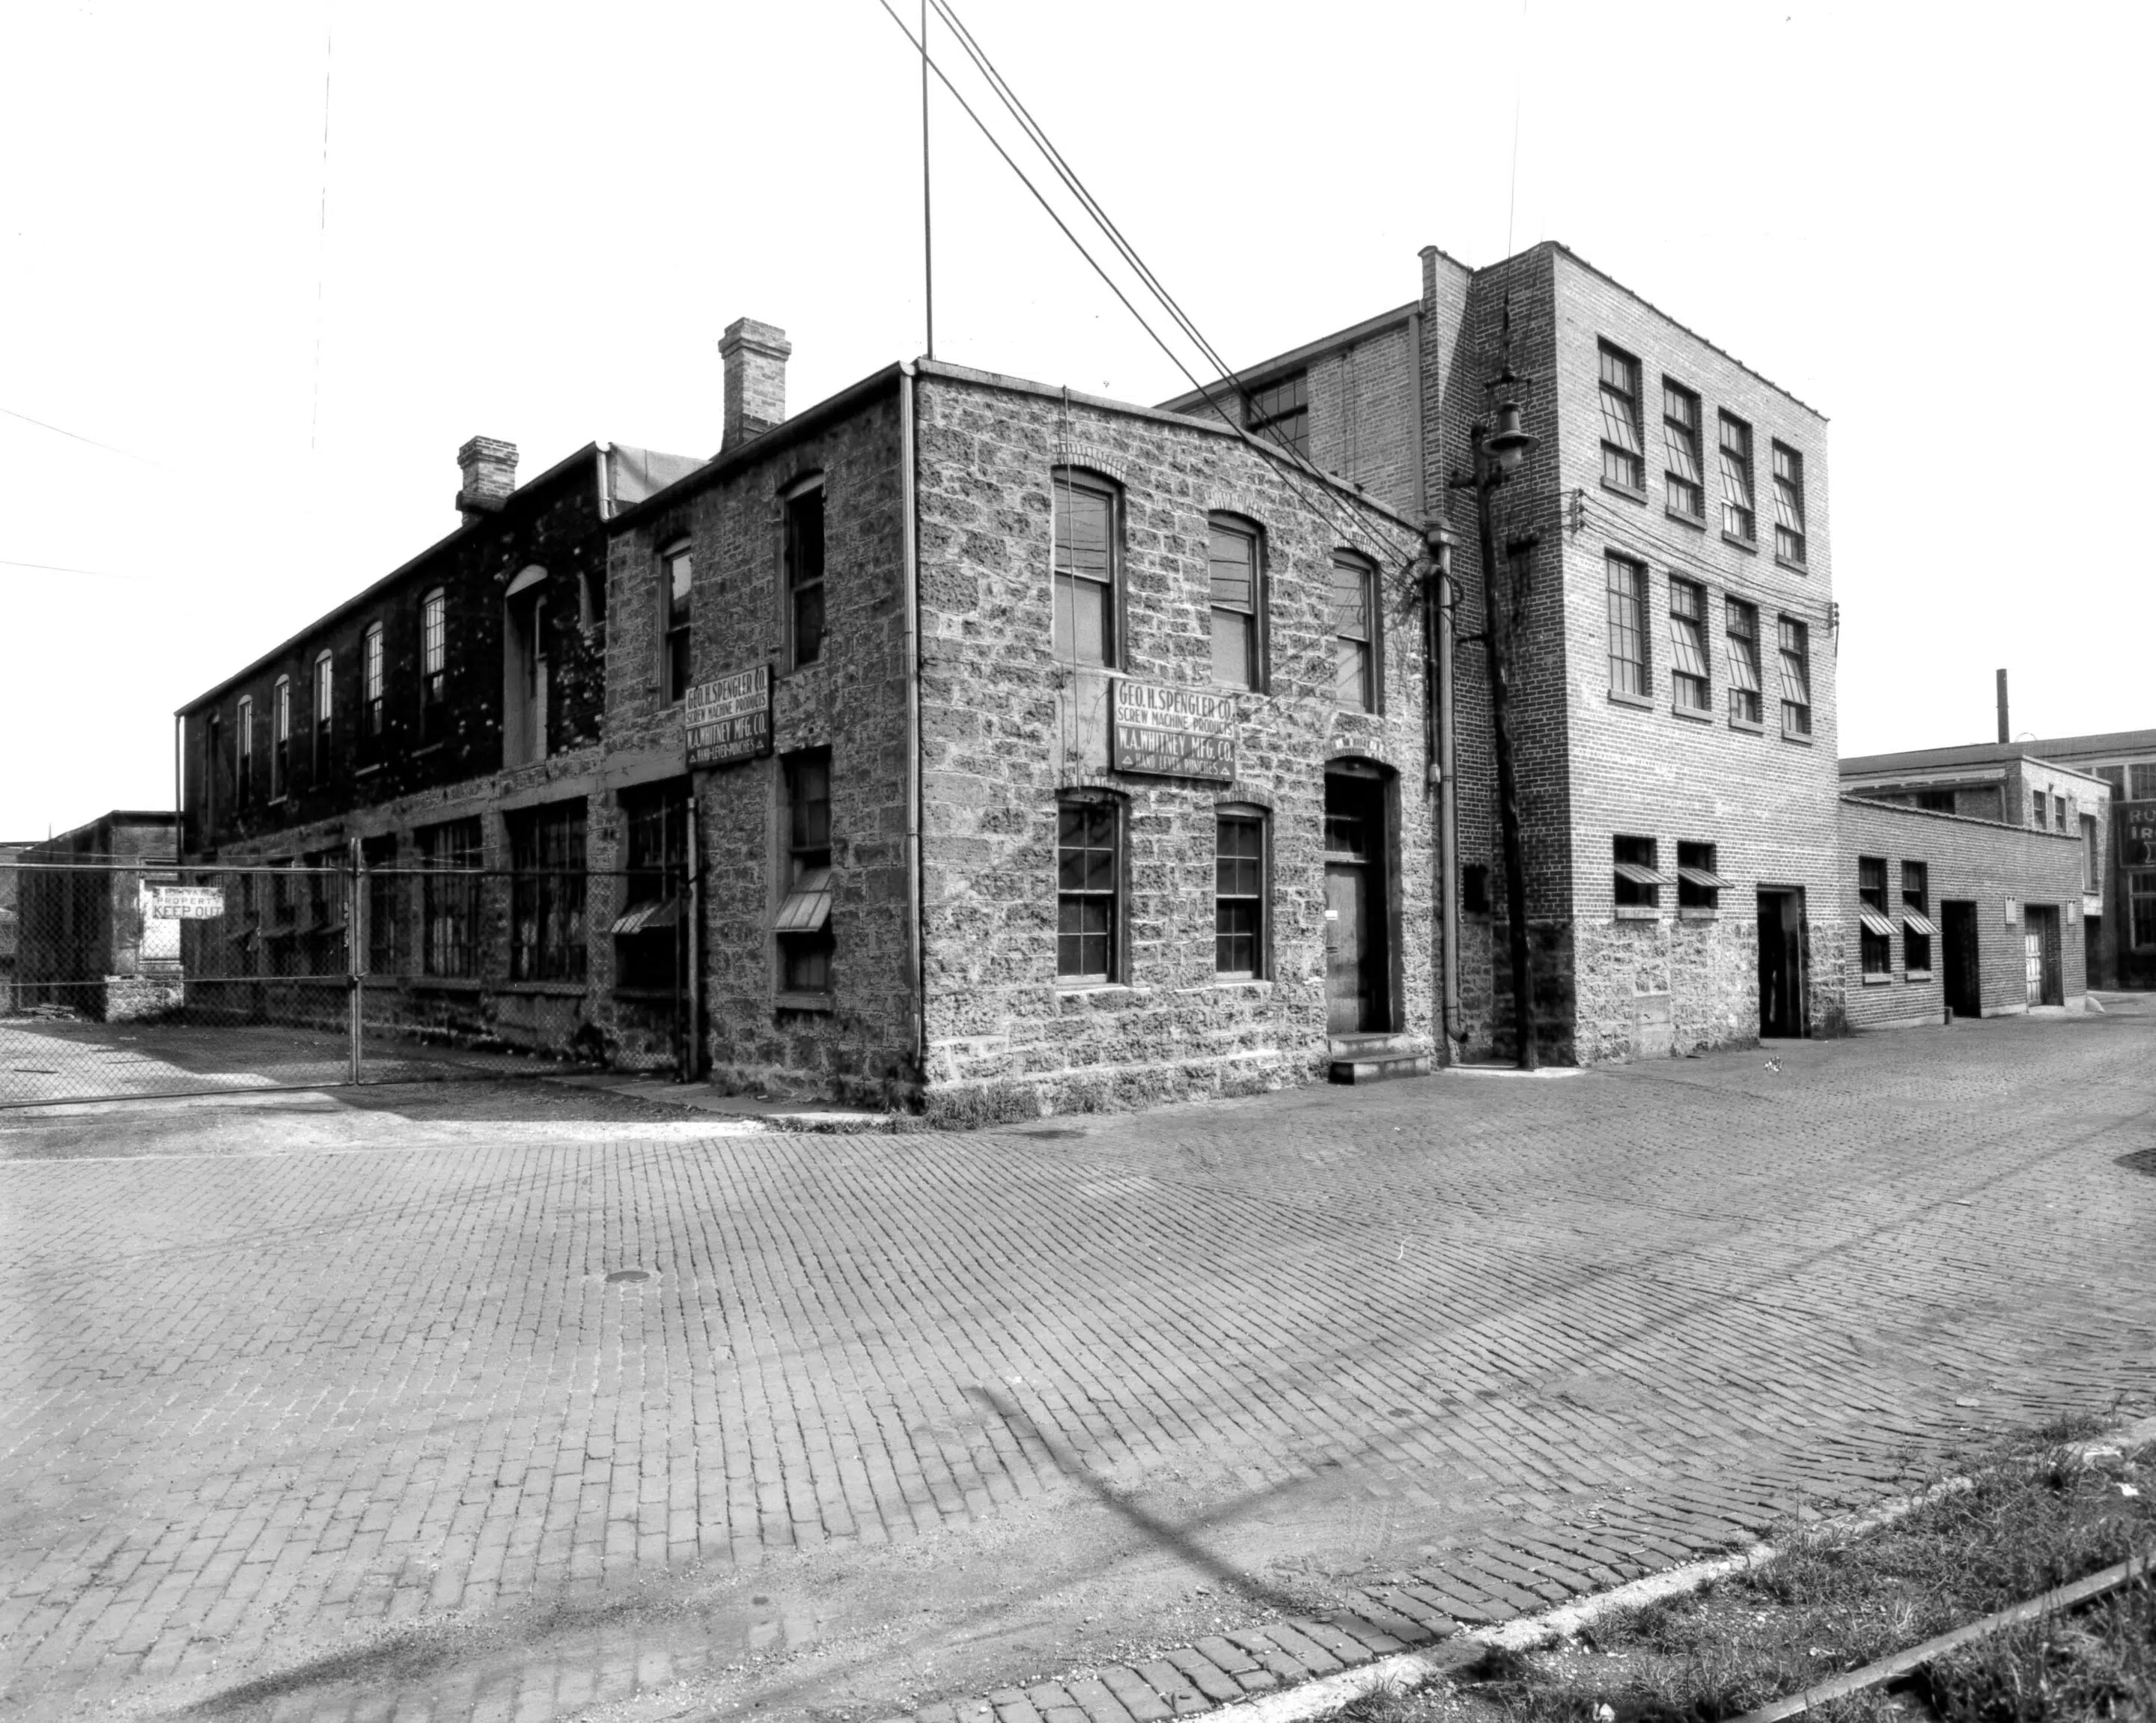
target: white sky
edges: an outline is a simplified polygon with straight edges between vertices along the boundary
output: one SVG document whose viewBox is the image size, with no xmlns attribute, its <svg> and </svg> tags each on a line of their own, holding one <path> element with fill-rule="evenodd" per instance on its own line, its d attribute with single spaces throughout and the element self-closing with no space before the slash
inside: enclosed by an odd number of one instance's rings
<svg viewBox="0 0 2156 1723">
<path fill-rule="evenodd" d="M 0 837 L 43 836 L 116 806 L 170 806 L 172 710 L 454 527 L 454 449 L 475 433 L 517 442 L 527 478 L 593 438 L 708 454 L 721 435 L 720 330 L 743 313 L 788 329 L 795 410 L 921 345 L 917 62 L 875 0 L 685 4 L 17 4 L 0 14 Z M 1829 415 L 1844 753 L 1989 738 L 1994 666 L 2011 667 L 2016 732 L 2066 733 L 2156 725 L 2148 529 L 2134 501 L 2155 455 L 2144 258 L 2151 167 L 2150 8 L 1613 3 L 1230 5 L 1100 0 L 1081 8 L 965 0 L 961 13 L 1123 228 L 1215 344 L 1239 365 L 1414 297 L 1423 243 L 1478 264 L 1553 237 Z M 1147 402 L 1184 385 L 938 90 L 936 105 L 938 356 Z"/>
</svg>

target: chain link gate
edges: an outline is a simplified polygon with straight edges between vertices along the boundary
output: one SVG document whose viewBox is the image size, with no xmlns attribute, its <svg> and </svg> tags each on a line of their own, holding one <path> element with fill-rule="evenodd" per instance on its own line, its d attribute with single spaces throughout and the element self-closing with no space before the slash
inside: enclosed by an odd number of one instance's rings
<svg viewBox="0 0 2156 1723">
<path fill-rule="evenodd" d="M 676 1075 L 689 1069 L 689 881 L 680 870 L 490 869 L 475 866 L 370 867 L 362 845 L 346 853 L 258 865 L 177 866 L 136 858 L 0 864 L 0 1107 L 373 1083 L 552 1074 L 603 1066 Z"/>
</svg>

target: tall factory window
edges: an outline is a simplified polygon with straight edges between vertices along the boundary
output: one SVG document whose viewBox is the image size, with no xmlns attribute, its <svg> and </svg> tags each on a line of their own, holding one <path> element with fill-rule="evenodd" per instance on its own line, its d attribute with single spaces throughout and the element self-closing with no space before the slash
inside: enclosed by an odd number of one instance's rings
<svg viewBox="0 0 2156 1723">
<path fill-rule="evenodd" d="M 1602 420 L 1602 475 L 1604 482 L 1631 494 L 1645 493 L 1644 451 L 1641 426 L 1639 361 L 1604 342 L 1599 346 L 1600 383 L 1599 389 Z"/>
</svg>

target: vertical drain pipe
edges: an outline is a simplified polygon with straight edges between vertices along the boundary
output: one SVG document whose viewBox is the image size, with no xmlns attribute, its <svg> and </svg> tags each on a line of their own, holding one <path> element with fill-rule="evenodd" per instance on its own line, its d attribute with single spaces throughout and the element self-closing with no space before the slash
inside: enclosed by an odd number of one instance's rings
<svg viewBox="0 0 2156 1723">
<path fill-rule="evenodd" d="M 905 755 L 906 927 L 912 1002 L 912 1049 L 916 1079 L 924 1103 L 927 1082 L 925 951 L 921 866 L 921 806 L 919 539 L 916 428 L 917 374 L 914 365 L 900 363 L 900 457 L 903 644 L 906 697 Z"/>
</svg>

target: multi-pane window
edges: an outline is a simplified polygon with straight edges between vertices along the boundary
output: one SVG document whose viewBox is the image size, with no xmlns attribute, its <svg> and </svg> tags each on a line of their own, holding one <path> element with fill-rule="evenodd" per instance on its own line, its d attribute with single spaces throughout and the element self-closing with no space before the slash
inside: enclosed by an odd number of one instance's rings
<svg viewBox="0 0 2156 1723">
<path fill-rule="evenodd" d="M 382 736 L 386 726 L 386 673 L 383 625 L 378 622 L 369 625 L 362 638 L 362 690 L 365 733 L 370 739 Z"/>
<path fill-rule="evenodd" d="M 1956 793 L 1950 790 L 1930 790 L 1920 791 L 1916 793 L 1915 805 L 1922 810 L 1952 813 L 1956 810 Z"/>
<path fill-rule="evenodd" d="M 1701 403 L 1698 395 L 1665 378 L 1664 387 L 1664 413 L 1667 507 L 1674 513 L 1697 521 L 1704 518 L 1704 490 L 1701 455 Z"/>
<path fill-rule="evenodd" d="M 1782 692 L 1782 729 L 1785 736 L 1810 736 L 1812 731 L 1809 666 L 1808 628 L 1803 622 L 1784 616 L 1779 620 L 1779 649 Z"/>
<path fill-rule="evenodd" d="M 367 955 L 368 972 L 377 976 L 391 976 L 398 972 L 399 949 L 399 878 L 393 871 L 397 859 L 397 838 L 393 835 L 384 835 L 362 840 L 362 861 L 366 872 Z"/>
<path fill-rule="evenodd" d="M 797 669 L 820 660 L 826 630 L 824 494 L 820 480 L 798 490 L 787 499 L 785 507 L 785 550 L 791 662 Z"/>
<path fill-rule="evenodd" d="M 1115 495 L 1106 488 L 1067 472 L 1058 471 L 1053 480 L 1054 587 L 1053 649 L 1058 662 L 1082 666 L 1110 666 L 1116 663 L 1116 588 L 1117 566 Z"/>
<path fill-rule="evenodd" d="M 663 694 L 668 705 L 685 700 L 691 675 L 692 613 L 695 556 L 690 542 L 684 541 L 667 546 L 660 554 L 664 636 Z"/>
<path fill-rule="evenodd" d="M 446 678 L 447 659 L 446 594 L 439 588 L 425 595 L 421 604 L 421 683 L 423 737 L 430 743 L 439 739 L 446 722 Z"/>
<path fill-rule="evenodd" d="M 782 992 L 824 995 L 831 991 L 834 937 L 830 924 L 833 888 L 829 751 L 816 749 L 790 756 L 784 762 L 788 890 L 775 924 L 780 955 Z"/>
<path fill-rule="evenodd" d="M 1260 812 L 1250 810 L 1219 813 L 1217 820 L 1216 863 L 1216 974 L 1234 978 L 1257 978 L 1264 971 L 1264 820 Z"/>
<path fill-rule="evenodd" d="M 1603 478 L 1606 483 L 1634 493 L 1645 492 L 1645 471 L 1640 405 L 1640 367 L 1638 361 L 1604 342 L 1599 347 L 1602 428 Z"/>
<path fill-rule="evenodd" d="M 1722 529 L 1725 535 L 1748 545 L 1756 541 L 1756 527 L 1752 428 L 1743 421 L 1723 412 L 1719 418 L 1720 435 L 1719 456 L 1723 491 Z"/>
<path fill-rule="evenodd" d="M 2052 799 L 2053 828 L 2061 832 L 2067 830 L 2067 813 L 2066 799 L 2063 796 L 2055 795 Z"/>
<path fill-rule="evenodd" d="M 1614 896 L 1619 908 L 1658 908 L 1661 888 L 1668 882 L 1657 866 L 1657 841 L 1650 837 L 1618 835 L 1613 838 Z"/>
<path fill-rule="evenodd" d="M 1707 600 L 1705 588 L 1697 582 L 1673 577 L 1671 580 L 1671 679 L 1675 704 L 1680 709 L 1705 714 L 1710 711 L 1711 690 L 1705 642 Z"/>
<path fill-rule="evenodd" d="M 1650 690 L 1645 616 L 1647 572 L 1645 566 L 1611 553 L 1607 557 L 1609 638 L 1611 688 L 1615 692 L 1645 696 Z"/>
<path fill-rule="evenodd" d="M 2138 800 L 2156 799 L 2156 762 L 2131 764 L 2128 769 L 2128 799 Z"/>
<path fill-rule="evenodd" d="M 1224 686 L 1252 690 L 1260 686 L 1261 566 L 1258 536 L 1247 527 L 1215 519 L 1209 529 L 1209 571 L 1213 681 Z"/>
<path fill-rule="evenodd" d="M 2094 767 L 2094 774 L 2108 786 L 2110 800 L 2125 799 L 2127 793 L 2127 768 L 2121 765 Z"/>
<path fill-rule="evenodd" d="M 1119 895 L 1118 825 L 1116 805 L 1104 799 L 1059 801 L 1057 848 L 1057 977 L 1063 982 L 1107 983 L 1116 978 L 1116 926 Z"/>
<path fill-rule="evenodd" d="M 2041 830 L 2046 825 L 2046 799 L 2044 792 L 2040 790 L 2031 791 L 2031 825 Z"/>
<path fill-rule="evenodd" d="M 1895 926 L 1887 914 L 1887 863 L 1883 858 L 1861 857 L 1858 858 L 1858 887 L 1861 970 L 1866 977 L 1892 976 L 1892 941 Z"/>
<path fill-rule="evenodd" d="M 586 976 L 586 804 L 582 798 L 512 815 L 510 831 L 512 863 L 511 968 L 513 980 L 582 982 Z"/>
<path fill-rule="evenodd" d="M 685 905 L 688 797 L 685 783 L 677 782 L 622 793 L 624 866 L 621 908 L 610 928 L 613 941 L 616 988 L 634 992 L 670 992 L 678 989 L 685 972 Z"/>
<path fill-rule="evenodd" d="M 243 808 L 251 803 L 254 776 L 254 729 L 252 697 L 241 697 L 237 703 L 235 716 L 236 756 L 236 802 Z"/>
<path fill-rule="evenodd" d="M 1306 373 L 1298 372 L 1253 392 L 1246 399 L 1245 426 L 1248 429 L 1270 438 L 1299 455 L 1307 456 L 1309 446 Z"/>
<path fill-rule="evenodd" d="M 316 656 L 313 669 L 313 720 L 311 737 L 311 776 L 318 782 L 329 772 L 332 738 L 333 695 L 331 654 L 326 650 Z"/>
<path fill-rule="evenodd" d="M 1756 726 L 1762 723 L 1762 688 L 1758 613 L 1756 606 L 1734 598 L 1726 599 L 1726 629 L 1729 674 L 1728 714 L 1732 722 Z"/>
<path fill-rule="evenodd" d="M 1719 892 L 1727 884 L 1717 872 L 1717 847 L 1711 843 L 1680 841 L 1677 845 L 1678 905 L 1681 909 L 1713 910 L 1718 909 Z"/>
<path fill-rule="evenodd" d="M 1779 441 L 1771 444 L 1772 472 L 1776 511 L 1775 546 L 1777 556 L 1786 562 L 1801 566 L 1806 560 L 1806 536 L 1802 455 Z"/>
<path fill-rule="evenodd" d="M 289 793 L 292 717 L 291 687 L 289 677 L 279 677 L 273 690 L 273 743 L 271 763 L 271 797 L 281 797 Z"/>
<path fill-rule="evenodd" d="M 1336 703 L 1344 710 L 1361 711 L 1376 711 L 1378 695 L 1375 644 L 1374 567 L 1358 557 L 1336 552 L 1331 564 L 1330 588 Z"/>
<path fill-rule="evenodd" d="M 2138 871 L 2128 876 L 2128 933 L 2133 948 L 2139 951 L 2156 947 L 2156 871 Z"/>
<path fill-rule="evenodd" d="M 1931 973 L 1931 941 L 1938 929 L 1928 915 L 1928 864 L 1904 860 L 1902 865 L 1902 921 L 1905 972 L 1911 977 Z"/>
<path fill-rule="evenodd" d="M 481 919 L 481 842 L 480 821 L 475 817 L 421 828 L 418 833 L 423 867 L 423 967 L 425 975 L 449 978 L 470 978 L 479 975 Z"/>
</svg>

